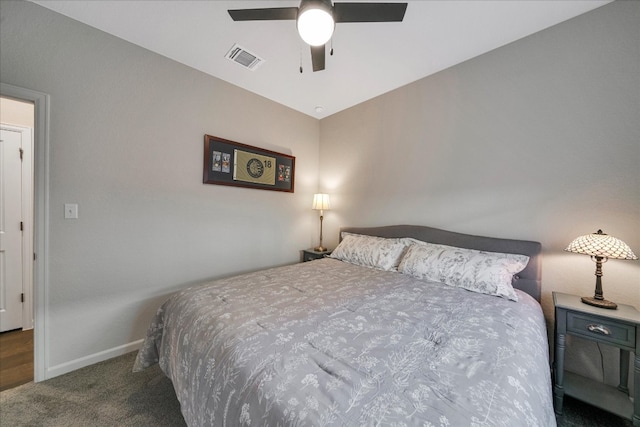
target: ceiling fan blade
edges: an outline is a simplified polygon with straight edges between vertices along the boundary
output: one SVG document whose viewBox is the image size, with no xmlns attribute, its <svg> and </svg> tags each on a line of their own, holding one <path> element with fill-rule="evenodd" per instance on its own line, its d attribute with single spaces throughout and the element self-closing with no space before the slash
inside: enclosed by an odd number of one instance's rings
<svg viewBox="0 0 640 427">
<path fill-rule="evenodd" d="M 229 14 L 234 21 L 243 21 L 266 20 L 296 20 L 298 12 L 298 7 L 287 7 L 285 8 L 274 8 L 252 9 L 228 10 Z"/>
<path fill-rule="evenodd" d="M 324 70 L 325 68 L 325 45 L 320 46 L 310 46 L 311 50 L 312 63 L 312 67 L 314 72 Z"/>
<path fill-rule="evenodd" d="M 400 22 L 403 20 L 408 3 L 348 3 L 335 3 L 333 7 L 334 11 L 334 20 L 336 23 L 373 22 Z"/>
</svg>

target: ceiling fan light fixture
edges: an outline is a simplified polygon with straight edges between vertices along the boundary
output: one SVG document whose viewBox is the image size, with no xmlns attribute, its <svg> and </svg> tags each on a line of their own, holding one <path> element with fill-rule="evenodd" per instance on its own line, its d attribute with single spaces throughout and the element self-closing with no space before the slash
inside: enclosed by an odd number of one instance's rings
<svg viewBox="0 0 640 427">
<path fill-rule="evenodd" d="M 331 39 L 335 26 L 332 11 L 331 4 L 324 1 L 312 1 L 304 2 L 300 7 L 297 22 L 297 26 L 300 37 L 308 44 L 312 46 L 321 46 L 325 44 Z"/>
</svg>

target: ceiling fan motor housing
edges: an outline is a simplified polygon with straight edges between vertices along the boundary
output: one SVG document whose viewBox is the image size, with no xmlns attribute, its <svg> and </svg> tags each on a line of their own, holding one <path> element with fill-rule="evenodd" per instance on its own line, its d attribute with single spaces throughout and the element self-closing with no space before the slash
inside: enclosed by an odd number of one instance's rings
<svg viewBox="0 0 640 427">
<path fill-rule="evenodd" d="M 299 10 L 298 15 L 299 16 L 306 10 L 310 8 L 317 9 L 321 9 L 326 11 L 332 15 L 333 7 L 331 0 L 302 0 L 298 9 Z"/>
</svg>

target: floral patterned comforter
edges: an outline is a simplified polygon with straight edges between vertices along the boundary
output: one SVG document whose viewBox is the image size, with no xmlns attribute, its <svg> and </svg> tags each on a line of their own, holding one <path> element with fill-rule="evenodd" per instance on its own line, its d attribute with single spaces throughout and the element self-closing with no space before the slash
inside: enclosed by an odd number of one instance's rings
<svg viewBox="0 0 640 427">
<path fill-rule="evenodd" d="M 556 425 L 552 404 L 547 336 L 541 308 L 536 301 L 518 290 L 519 303 L 417 279 L 399 273 L 373 270 L 329 258 L 218 280 L 177 293 L 159 308 L 133 368 L 138 371 L 157 362 L 173 384 L 188 426 L 548 426 Z"/>
</svg>

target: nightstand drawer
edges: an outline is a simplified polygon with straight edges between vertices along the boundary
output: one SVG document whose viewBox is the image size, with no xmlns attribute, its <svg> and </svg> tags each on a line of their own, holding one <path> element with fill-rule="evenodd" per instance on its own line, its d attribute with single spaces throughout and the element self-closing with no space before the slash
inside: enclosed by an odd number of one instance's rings
<svg viewBox="0 0 640 427">
<path fill-rule="evenodd" d="M 316 260 L 321 258 L 317 255 L 310 253 L 305 253 L 304 256 L 303 262 L 306 262 Z"/>
<path fill-rule="evenodd" d="M 635 347 L 635 338 L 636 329 L 634 325 L 616 321 L 611 319 L 605 319 L 595 316 L 590 316 L 578 313 L 571 312 L 567 312 L 567 333 L 601 341 L 605 343 L 610 343 L 619 346 L 623 346 L 633 350 Z"/>
</svg>

